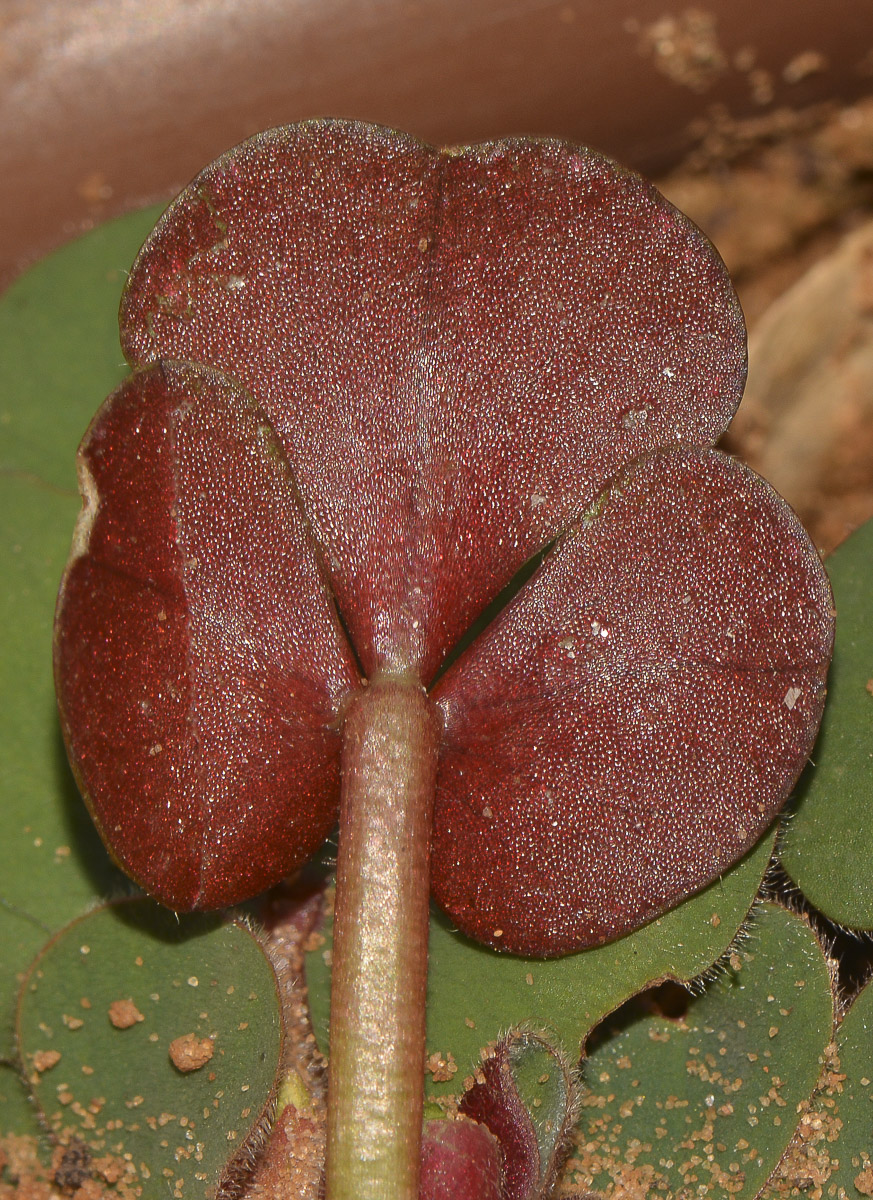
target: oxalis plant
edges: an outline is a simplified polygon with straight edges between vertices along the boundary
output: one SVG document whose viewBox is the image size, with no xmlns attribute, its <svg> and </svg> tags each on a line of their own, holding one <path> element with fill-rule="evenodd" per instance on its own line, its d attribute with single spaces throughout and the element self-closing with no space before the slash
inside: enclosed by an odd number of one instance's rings
<svg viewBox="0 0 873 1200">
<path fill-rule="evenodd" d="M 799 1125 L 842 1086 L 828 965 L 804 921 L 779 907 L 764 907 L 746 942 L 735 942 L 772 851 L 772 825 L 809 757 L 822 713 L 833 638 L 834 600 L 818 555 L 788 506 L 750 469 L 712 448 L 739 403 L 746 369 L 743 319 L 723 264 L 701 233 L 643 180 L 590 150 L 559 142 L 520 139 L 439 151 L 398 133 L 348 122 L 312 122 L 260 135 L 210 165 L 172 204 L 142 248 L 123 291 L 120 334 L 130 373 L 95 416 L 77 457 L 82 504 L 56 610 L 55 675 L 64 739 L 82 795 L 116 863 L 168 911 L 131 900 L 96 911 L 56 934 L 24 977 L 17 1006 L 18 1060 L 48 1126 L 65 1147 L 54 1176 L 68 1190 L 94 1177 L 138 1195 L 320 1194 L 339 1197 L 528 1200 L 560 1187 L 569 1193 L 758 1195 L 788 1146 L 808 1150 Z M 175 914 L 233 908 L 280 884 L 320 853 L 337 825 L 335 899 L 273 900 L 307 965 L 309 1012 L 329 1061 L 325 1122 L 313 1078 L 300 1065 L 313 1040 L 293 1002 L 295 981 L 272 971 L 248 925 Z M 663 1054 L 640 1087 L 636 1025 L 593 1048 L 580 1083 L 572 1064 L 594 1024 L 651 980 L 705 976 L 719 959 L 722 972 L 680 1025 L 658 1017 L 646 1036 Z M 856 1194 L 873 1194 L 861 1116 L 843 1147 Z M 800 812 L 793 876 L 819 904 L 808 848 L 823 836 Z M 789 1082 L 766 1061 L 783 1024 L 808 1048 Z M 669 1155 L 669 1117 L 701 1089 L 701 1127 L 679 1128 Z M 727 1134 L 747 1071 L 755 1124 Z M 771 1148 L 751 1130 L 772 1106 Z"/>
</svg>

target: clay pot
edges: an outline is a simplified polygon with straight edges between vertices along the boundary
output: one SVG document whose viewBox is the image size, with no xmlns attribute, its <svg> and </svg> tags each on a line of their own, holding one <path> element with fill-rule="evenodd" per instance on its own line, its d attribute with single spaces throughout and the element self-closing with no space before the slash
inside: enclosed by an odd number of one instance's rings
<svg viewBox="0 0 873 1200">
<path fill-rule="evenodd" d="M 693 141 L 694 125 L 721 104 L 736 118 L 830 98 L 849 99 L 871 88 L 873 37 L 868 0 L 721 0 L 685 8 L 656 0 L 296 0 L 5 0 L 0 24 L 0 284 L 37 257 L 94 222 L 143 202 L 167 198 L 219 152 L 259 129 L 315 115 L 353 116 L 405 128 L 432 142 L 470 141 L 511 133 L 555 134 L 581 140 L 649 173 L 660 173 L 676 161 Z"/>
</svg>

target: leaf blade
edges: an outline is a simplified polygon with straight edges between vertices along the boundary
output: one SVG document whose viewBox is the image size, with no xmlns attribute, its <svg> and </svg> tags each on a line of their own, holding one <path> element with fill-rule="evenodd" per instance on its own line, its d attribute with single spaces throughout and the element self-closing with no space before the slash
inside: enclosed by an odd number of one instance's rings
<svg viewBox="0 0 873 1200">
<path fill-rule="evenodd" d="M 339 708 L 358 684 L 357 670 L 321 574 L 284 458 L 268 425 L 247 396 L 224 378 L 181 364 L 165 363 L 132 376 L 105 402 L 79 450 L 84 504 L 61 589 L 55 626 L 55 675 L 64 734 L 82 791 L 105 840 L 131 875 L 153 895 L 176 910 L 222 907 L 246 899 L 288 875 L 317 849 L 336 820 L 339 779 Z"/>
<path fill-rule="evenodd" d="M 817 553 L 791 511 L 759 477 L 716 451 L 681 449 L 648 456 L 617 477 L 583 521 L 562 539 L 513 602 L 440 680 L 435 690 L 445 727 L 434 812 L 433 889 L 435 899 L 470 937 L 517 953 L 559 955 L 615 937 L 655 916 L 720 873 L 761 835 L 785 800 L 809 754 L 821 713 L 833 629 L 831 592 Z"/>
<path fill-rule="evenodd" d="M 95 1157 L 114 1155 L 128 1183 L 135 1179 L 146 1197 L 166 1195 L 167 1179 L 184 1177 L 186 1194 L 210 1196 L 250 1137 L 257 1135 L 263 1112 L 269 1108 L 281 1056 L 280 1006 L 274 973 L 258 943 L 244 927 L 202 918 L 179 919 L 149 901 L 135 900 L 96 910 L 62 930 L 39 955 L 22 989 L 18 1013 L 18 1038 L 31 1087 L 50 1130 L 66 1145 L 73 1137 L 86 1144 Z M 189 1038 L 192 1049 L 187 1059 L 172 1047 L 178 1038 Z"/>
<path fill-rule="evenodd" d="M 873 691 L 873 630 L 869 618 L 873 579 L 873 520 L 860 528 L 827 560 L 837 614 L 834 656 L 828 683 L 828 701 L 810 767 L 802 778 L 791 819 L 787 824 L 780 857 L 785 870 L 811 902 L 835 922 L 856 929 L 873 929 L 873 878 L 868 868 L 873 855 L 873 826 L 868 817 L 873 778 Z"/>
<path fill-rule="evenodd" d="M 833 1003 L 828 966 L 810 930 L 802 920 L 774 906 L 763 906 L 746 945 L 736 948 L 731 969 L 690 1005 L 684 1021 L 674 1022 L 658 1017 L 638 1021 L 604 1044 L 586 1063 L 583 1109 L 565 1180 L 611 1197 L 642 1189 L 648 1194 L 680 1194 L 687 1188 L 751 1199 L 758 1194 L 792 1138 L 801 1106 L 812 1094 L 833 1029 Z"/>
<path fill-rule="evenodd" d="M 132 364 L 167 357 L 202 363 L 235 376 L 258 399 L 281 437 L 332 575 L 332 583 L 365 670 L 416 668 L 426 683 L 468 624 L 531 555 L 550 541 L 624 463 L 666 442 L 706 444 L 722 431 L 738 403 L 746 370 L 742 317 L 723 264 L 701 234 L 641 179 L 592 151 L 553 141 L 518 139 L 441 152 L 405 135 L 352 122 L 315 121 L 260 135 L 217 160 L 173 204 L 134 266 L 122 310 L 123 341 Z"/>
</svg>

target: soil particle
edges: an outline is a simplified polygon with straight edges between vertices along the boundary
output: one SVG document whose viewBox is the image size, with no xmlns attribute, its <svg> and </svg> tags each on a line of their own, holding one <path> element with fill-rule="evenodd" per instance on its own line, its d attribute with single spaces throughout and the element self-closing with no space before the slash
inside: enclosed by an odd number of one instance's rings
<svg viewBox="0 0 873 1200">
<path fill-rule="evenodd" d="M 873 1167 L 868 1167 L 859 1173 L 853 1180 L 854 1186 L 861 1195 L 866 1196 L 873 1196 Z"/>
<path fill-rule="evenodd" d="M 637 23 L 632 23 L 628 32 L 639 32 L 638 43 L 640 53 L 652 59 L 656 68 L 674 83 L 700 93 L 705 92 L 728 67 L 728 61 L 718 41 L 715 17 L 711 14 L 695 8 L 688 8 L 678 15 L 666 15 L 640 29 Z"/>
<path fill-rule="evenodd" d="M 430 1073 L 435 1082 L 449 1082 L 457 1072 L 458 1068 L 453 1055 L 449 1052 L 445 1055 L 435 1052 L 427 1057 L 425 1065 L 426 1071 Z"/>
<path fill-rule="evenodd" d="M 61 1059 L 60 1051 L 52 1050 L 34 1052 L 32 1061 L 34 1068 L 38 1073 L 42 1073 L 54 1067 Z"/>
<path fill-rule="evenodd" d="M 136 1200 L 140 1189 L 125 1184 L 121 1177 L 131 1172 L 124 1170 L 110 1178 L 100 1167 L 110 1159 L 88 1161 L 88 1148 L 74 1138 L 56 1147 L 50 1163 L 41 1160 L 39 1143 L 35 1137 L 9 1135 L 0 1138 L 0 1200 L 58 1200 L 61 1194 L 80 1200 Z M 110 1192 L 105 1183 L 119 1183 Z M 99 1177 L 92 1176 L 92 1168 Z"/>
<path fill-rule="evenodd" d="M 131 999 L 121 999 L 112 1002 L 108 1011 L 109 1019 L 113 1026 L 119 1029 L 127 1029 L 144 1020 L 144 1016 Z"/>
<path fill-rule="evenodd" d="M 176 1038 L 171 1043 L 169 1049 L 169 1055 L 174 1065 L 180 1072 L 187 1073 L 200 1069 L 210 1061 L 214 1052 L 214 1042 L 209 1038 L 198 1038 L 196 1034 L 190 1033 Z"/>
</svg>

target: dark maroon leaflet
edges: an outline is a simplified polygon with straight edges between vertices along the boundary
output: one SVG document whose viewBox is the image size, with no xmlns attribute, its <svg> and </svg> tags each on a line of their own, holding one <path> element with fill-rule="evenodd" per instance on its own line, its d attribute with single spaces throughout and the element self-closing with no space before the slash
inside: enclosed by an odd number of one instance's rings
<svg viewBox="0 0 873 1200">
<path fill-rule="evenodd" d="M 435 691 L 446 721 L 435 807 L 432 862 L 434 896 L 466 933 L 493 946 L 533 955 L 566 953 L 626 933 L 708 882 L 738 858 L 771 823 L 806 760 L 820 719 L 832 636 L 831 596 L 817 555 L 790 510 L 757 475 L 715 451 L 674 451 L 650 457 L 618 478 L 581 526 L 565 537 L 513 603 L 441 680 Z"/>
<path fill-rule="evenodd" d="M 365 669 L 413 667 L 426 682 L 470 622 L 524 562 L 578 516 L 621 465 L 664 443 L 709 444 L 726 426 L 741 394 L 745 370 L 743 320 L 723 265 L 703 236 L 644 181 L 591 151 L 559 142 L 514 140 L 457 151 L 439 151 L 399 134 L 351 123 L 314 122 L 254 138 L 206 169 L 171 208 L 134 265 L 121 316 L 125 349 L 133 364 L 167 356 L 217 366 L 242 381 L 265 409 L 284 444 L 330 572 L 332 585 Z"/>
<path fill-rule="evenodd" d="M 262 417 L 236 386 L 192 368 L 167 366 L 136 375 L 106 402 L 81 449 L 91 502 L 62 588 L 56 639 L 56 675 L 64 731 L 80 782 L 102 834 L 124 866 L 151 893 L 177 909 L 223 906 L 248 897 L 277 881 L 315 852 L 337 817 L 339 705 L 357 683 L 355 667 L 319 574 L 285 461 Z"/>
</svg>

